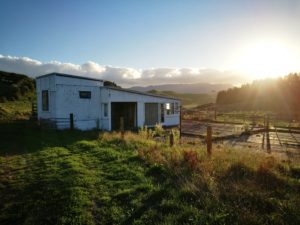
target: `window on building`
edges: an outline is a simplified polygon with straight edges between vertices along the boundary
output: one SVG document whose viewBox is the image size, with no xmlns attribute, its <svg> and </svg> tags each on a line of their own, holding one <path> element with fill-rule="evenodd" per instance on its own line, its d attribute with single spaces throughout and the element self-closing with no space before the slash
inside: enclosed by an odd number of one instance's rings
<svg viewBox="0 0 300 225">
<path fill-rule="evenodd" d="M 175 109 L 174 103 L 171 103 L 170 111 L 170 115 L 171 113 L 173 116 Z"/>
<path fill-rule="evenodd" d="M 79 97 L 85 99 L 91 99 L 91 91 L 79 91 Z"/>
<path fill-rule="evenodd" d="M 161 115 L 160 122 L 163 123 L 164 123 L 165 119 L 165 117 L 164 113 L 165 109 L 164 104 L 161 104 L 161 112 L 160 110 Z"/>
<path fill-rule="evenodd" d="M 108 117 L 108 103 L 104 103 L 102 104 L 103 106 L 103 117 Z"/>
<path fill-rule="evenodd" d="M 43 90 L 42 93 L 42 110 L 45 111 L 49 111 L 49 95 L 48 90 Z"/>
<path fill-rule="evenodd" d="M 175 102 L 175 114 L 178 114 L 180 110 L 179 103 L 177 102 Z"/>
<path fill-rule="evenodd" d="M 170 110 L 171 106 L 170 103 L 167 103 L 165 104 L 166 108 L 166 114 L 169 115 L 170 114 Z"/>
<path fill-rule="evenodd" d="M 166 103 L 165 106 L 166 104 L 166 109 L 167 115 L 173 115 L 175 112 L 175 104 L 173 103 Z"/>
</svg>

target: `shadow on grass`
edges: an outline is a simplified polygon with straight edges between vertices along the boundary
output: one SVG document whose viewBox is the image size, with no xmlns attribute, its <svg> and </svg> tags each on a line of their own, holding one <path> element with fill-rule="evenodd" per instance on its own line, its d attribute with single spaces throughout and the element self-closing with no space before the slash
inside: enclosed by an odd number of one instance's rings
<svg viewBox="0 0 300 225">
<path fill-rule="evenodd" d="M 164 198 L 166 198 L 168 193 L 166 190 L 163 189 L 159 190 L 150 194 L 150 196 L 143 201 L 142 202 L 142 206 L 134 211 L 123 223 L 120 224 L 126 225 L 129 224 L 133 224 L 134 220 L 135 220 L 141 217 L 145 212 L 151 208 L 154 208 L 158 206 Z"/>
<path fill-rule="evenodd" d="M 13 122 L 1 122 L 0 125 L 0 155 L 10 155 L 23 154 L 35 152 L 48 147 L 62 147 L 67 146 L 77 141 L 84 140 L 95 140 L 98 136 L 98 131 L 90 131 L 86 132 L 75 130 L 74 131 L 66 130 L 60 131 L 52 129 L 43 129 L 38 126 L 30 121 L 15 121 Z"/>
<path fill-rule="evenodd" d="M 252 224 L 256 223 L 261 224 L 297 224 L 300 220 L 297 208 L 299 185 L 279 176 L 272 169 L 262 166 L 261 166 L 256 170 L 250 168 L 241 163 L 236 163 L 231 166 L 221 178 L 218 185 L 218 188 L 220 192 L 220 201 L 224 203 L 229 212 L 228 222 L 236 222 L 239 224 Z M 285 211 L 290 211 L 287 221 L 285 221 L 286 214 Z M 285 204 L 286 198 L 289 195 L 289 204 Z"/>
</svg>

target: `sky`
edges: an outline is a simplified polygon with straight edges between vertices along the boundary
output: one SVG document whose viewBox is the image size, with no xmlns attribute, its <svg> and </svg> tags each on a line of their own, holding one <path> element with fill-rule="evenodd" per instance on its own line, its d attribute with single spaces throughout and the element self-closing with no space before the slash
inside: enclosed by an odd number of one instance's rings
<svg viewBox="0 0 300 225">
<path fill-rule="evenodd" d="M 300 0 L 241 0 L 237 1 L 229 0 L 218 1 L 182 0 L 121 0 L 117 1 L 113 0 L 106 1 L 96 0 L 59 0 L 44 1 L 36 0 L 0 0 L 0 70 L 5 70 L 13 72 L 21 72 L 33 76 L 41 75 L 48 72 L 63 72 L 91 76 L 98 76 L 128 85 L 151 83 L 206 82 L 219 83 L 217 82 L 240 83 L 262 78 L 284 75 L 290 72 L 300 72 Z"/>
</svg>

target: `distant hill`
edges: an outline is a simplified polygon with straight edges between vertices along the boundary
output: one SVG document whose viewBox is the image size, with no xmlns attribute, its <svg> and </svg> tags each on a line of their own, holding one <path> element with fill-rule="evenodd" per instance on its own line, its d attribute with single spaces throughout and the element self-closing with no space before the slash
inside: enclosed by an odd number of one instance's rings
<svg viewBox="0 0 300 225">
<path fill-rule="evenodd" d="M 219 93 L 217 92 L 228 89 L 233 87 L 233 85 L 229 84 L 219 84 L 199 83 L 195 83 L 193 84 L 173 84 L 155 85 L 143 87 L 141 86 L 135 86 L 128 89 L 145 92 L 153 90 L 166 91 L 171 91 L 179 93 L 203 94 Z"/>
<path fill-rule="evenodd" d="M 205 104 L 211 103 L 215 103 L 216 99 L 216 94 L 199 94 L 183 93 L 179 93 L 171 91 L 163 91 L 155 90 L 151 90 L 147 93 L 157 94 L 165 96 L 174 97 L 178 98 L 181 100 L 184 107 L 193 107 Z"/>
<path fill-rule="evenodd" d="M 274 111 L 279 112 L 287 114 L 300 112 L 300 74 L 294 73 L 284 77 L 285 78 L 271 79 L 261 80 L 255 81 L 251 84 L 245 84 L 238 88 L 231 88 L 225 91 L 220 91 L 217 96 L 217 100 L 216 101 L 219 108 L 226 110 L 251 110 Z"/>
<path fill-rule="evenodd" d="M 21 100 L 30 99 L 34 98 L 35 94 L 34 95 L 35 89 L 35 84 L 34 80 L 25 75 L 0 71 L 0 102 L 10 101 Z"/>
</svg>

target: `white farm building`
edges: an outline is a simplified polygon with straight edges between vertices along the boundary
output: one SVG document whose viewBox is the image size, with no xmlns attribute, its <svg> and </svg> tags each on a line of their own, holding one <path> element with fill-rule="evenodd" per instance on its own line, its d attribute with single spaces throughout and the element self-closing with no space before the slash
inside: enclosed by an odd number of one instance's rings
<svg viewBox="0 0 300 225">
<path fill-rule="evenodd" d="M 82 130 L 96 129 L 107 130 L 116 130 L 120 128 L 121 121 L 124 121 L 124 129 L 133 129 L 145 126 L 151 127 L 160 124 L 163 126 L 174 126 L 179 125 L 180 119 L 180 100 L 173 98 L 141 92 L 134 91 L 111 86 L 105 86 L 103 80 L 58 73 L 51 73 L 36 78 L 37 106 L 38 119 L 41 120 L 51 121 L 57 129 L 65 129 L 70 127 L 70 118 L 73 118 L 73 127 Z"/>
</svg>

